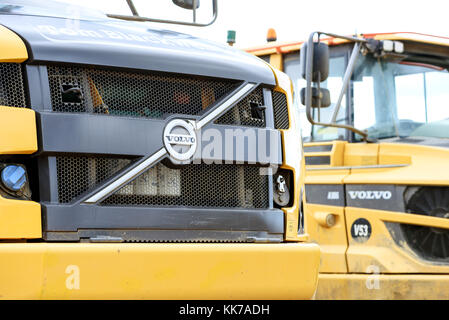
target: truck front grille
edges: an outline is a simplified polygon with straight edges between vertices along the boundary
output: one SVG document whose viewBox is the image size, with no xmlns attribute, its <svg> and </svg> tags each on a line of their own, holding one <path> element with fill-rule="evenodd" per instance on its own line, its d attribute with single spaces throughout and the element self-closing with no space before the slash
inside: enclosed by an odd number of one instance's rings
<svg viewBox="0 0 449 320">
<path fill-rule="evenodd" d="M 289 119 L 287 101 L 286 95 L 284 93 L 276 91 L 272 91 L 273 106 L 274 116 L 275 128 L 278 129 L 288 129 L 289 127 Z"/>
<path fill-rule="evenodd" d="M 21 65 L 17 63 L 0 63 L 0 106 L 21 107 L 26 107 L 26 102 L 24 86 L 24 81 L 22 72 Z"/>
<path fill-rule="evenodd" d="M 265 118 L 265 111 L 257 112 L 256 108 L 264 106 L 263 90 L 260 86 L 243 99 L 236 105 L 215 121 L 216 124 L 233 125 L 239 126 L 262 127 L 266 127 Z"/>
<path fill-rule="evenodd" d="M 239 85 L 240 81 L 192 77 L 167 74 L 162 75 L 140 71 L 116 71 L 85 67 L 47 66 L 51 95 L 52 109 L 57 112 L 102 114 L 114 116 L 156 118 L 162 119 L 173 114 L 196 115 L 209 107 L 216 101 L 228 94 Z"/>
<path fill-rule="evenodd" d="M 115 158 L 90 157 L 78 156 L 62 156 L 56 158 L 57 175 L 58 185 L 58 198 L 60 203 L 69 203 L 85 192 L 91 190 L 129 165 L 132 161 L 131 159 Z"/>
<path fill-rule="evenodd" d="M 244 165 L 216 164 L 193 164 L 174 167 L 165 162 L 156 165 L 131 182 L 126 185 L 104 200 L 100 205 L 107 206 L 172 206 L 195 207 L 248 208 L 269 208 L 268 189 L 268 176 L 260 174 L 260 167 Z M 91 191 L 107 180 L 116 177 L 118 173 L 133 163 L 134 159 L 78 156 L 61 156 L 56 158 L 59 203 L 70 203 L 86 192 Z"/>
<path fill-rule="evenodd" d="M 198 207 L 245 208 L 268 208 L 268 177 L 259 173 L 260 167 L 239 165 L 201 164 L 193 164 L 181 166 L 177 168 L 171 168 L 163 164 L 159 163 L 129 184 L 123 187 L 104 201 L 101 205 L 110 206 L 173 206 Z"/>
</svg>

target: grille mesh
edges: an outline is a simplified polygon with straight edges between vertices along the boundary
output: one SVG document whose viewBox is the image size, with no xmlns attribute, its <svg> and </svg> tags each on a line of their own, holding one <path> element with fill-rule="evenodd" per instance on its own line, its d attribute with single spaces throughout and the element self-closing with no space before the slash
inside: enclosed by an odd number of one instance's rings
<svg viewBox="0 0 449 320">
<path fill-rule="evenodd" d="M 53 111 L 62 112 L 75 112 L 107 114 L 117 116 L 156 118 L 163 118 L 172 114 L 179 114 L 196 115 L 222 97 L 229 93 L 238 86 L 239 81 L 190 78 L 186 77 L 149 74 L 141 72 L 128 72 L 103 70 L 88 68 L 57 66 L 48 66 L 48 72 Z"/>
<path fill-rule="evenodd" d="M 235 208 L 268 208 L 268 176 L 260 175 L 258 167 L 245 166 L 241 165 L 195 164 L 183 166 L 178 169 L 172 169 L 160 163 L 129 184 L 123 187 L 104 201 L 103 205 L 163 206 L 212 207 Z"/>
<path fill-rule="evenodd" d="M 263 89 L 260 87 L 258 87 L 247 96 L 243 99 L 235 106 L 215 121 L 215 123 L 219 124 L 232 125 L 249 126 L 256 127 L 265 127 L 265 112 L 261 112 L 261 118 L 253 117 L 253 112 L 252 108 L 255 106 L 264 106 Z"/>
<path fill-rule="evenodd" d="M 84 157 L 57 157 L 56 162 L 57 166 L 58 188 L 58 197 L 60 203 L 69 203 L 85 192 L 95 187 L 121 170 L 131 163 L 130 159 Z"/>
<path fill-rule="evenodd" d="M 23 75 L 22 74 L 21 65 L 16 63 L 0 63 L 0 105 L 4 106 L 19 107 L 26 107 L 26 103 L 24 85 Z"/>
<path fill-rule="evenodd" d="M 288 129 L 289 127 L 289 119 L 288 114 L 287 99 L 285 94 L 281 92 L 276 91 L 272 91 L 272 95 L 274 115 L 275 128 L 278 129 Z"/>
</svg>

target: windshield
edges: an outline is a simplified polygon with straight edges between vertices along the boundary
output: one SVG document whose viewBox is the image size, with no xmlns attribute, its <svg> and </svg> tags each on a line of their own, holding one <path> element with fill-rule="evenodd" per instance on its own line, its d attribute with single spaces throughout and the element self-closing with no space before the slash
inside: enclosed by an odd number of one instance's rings
<svg viewBox="0 0 449 320">
<path fill-rule="evenodd" d="M 347 124 L 368 132 L 368 136 L 371 140 L 398 137 L 420 136 L 425 137 L 449 138 L 449 74 L 446 69 L 433 65 L 414 62 L 412 58 L 408 57 L 407 61 L 382 58 L 374 58 L 372 54 L 363 55 L 359 54 L 350 85 L 342 101 L 336 121 L 340 124 Z M 319 120 L 317 110 L 312 110 L 314 121 L 326 123 L 331 121 L 342 85 L 352 45 L 330 47 L 329 78 L 320 85 L 330 90 L 332 105 L 321 110 Z M 302 135 L 305 141 L 352 140 L 360 141 L 362 137 L 347 130 L 328 126 L 311 126 L 306 117 L 305 108 L 296 96 L 295 101 L 301 112 Z M 299 60 L 299 54 L 290 54 L 284 58 L 284 70 L 292 78 L 296 95 L 307 83 L 300 77 Z M 426 56 L 419 56 L 420 61 L 424 60 Z"/>
<path fill-rule="evenodd" d="M 449 125 L 444 134 L 438 129 L 442 123 L 449 123 L 449 74 L 446 69 L 426 64 L 401 61 L 390 61 L 380 58 L 376 59 L 370 55 L 360 57 L 353 75 L 353 119 L 355 128 L 367 130 L 369 138 L 376 139 L 415 136 L 444 137 L 449 138 Z"/>
<path fill-rule="evenodd" d="M 301 76 L 299 54 L 295 53 L 286 55 L 284 59 L 284 70 L 292 79 L 294 87 L 294 99 L 295 107 L 299 108 L 302 134 L 304 141 L 319 141 L 342 140 L 347 137 L 347 130 L 340 128 L 321 126 L 311 126 L 306 117 L 305 106 L 299 102 L 299 93 L 301 89 L 306 86 L 306 82 Z M 326 81 L 321 83 L 321 87 L 329 89 L 331 97 L 331 105 L 327 108 L 322 108 L 319 115 L 317 110 L 313 110 L 313 117 L 316 121 L 327 122 L 331 120 L 333 113 L 343 82 L 343 77 L 345 72 L 347 61 L 347 48 L 335 48 L 336 50 L 332 50 L 329 62 L 329 75 Z M 345 124 L 348 120 L 347 107 L 348 101 L 344 95 L 336 122 L 340 124 Z"/>
</svg>

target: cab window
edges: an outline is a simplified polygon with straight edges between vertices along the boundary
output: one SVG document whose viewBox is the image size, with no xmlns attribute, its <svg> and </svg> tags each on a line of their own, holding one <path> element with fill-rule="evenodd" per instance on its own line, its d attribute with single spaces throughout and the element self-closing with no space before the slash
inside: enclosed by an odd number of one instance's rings
<svg viewBox="0 0 449 320">
<path fill-rule="evenodd" d="M 308 122 L 305 110 L 305 106 L 300 103 L 299 98 L 299 91 L 306 86 L 306 81 L 300 75 L 300 69 L 299 52 L 287 54 L 284 58 L 284 71 L 289 75 L 293 82 L 294 88 L 294 98 L 295 106 L 299 109 L 302 134 L 304 141 L 317 141 L 340 140 L 346 139 L 347 133 L 345 129 L 312 125 Z M 332 104 L 327 108 L 322 108 L 319 116 L 317 110 L 313 110 L 313 114 L 314 120 L 322 122 L 330 122 L 335 108 L 335 104 L 338 100 L 339 93 L 341 89 L 348 58 L 348 49 L 339 47 L 331 51 L 329 70 L 329 76 L 327 80 L 320 85 L 330 90 Z M 348 113 L 348 102 L 347 104 L 346 94 L 343 98 L 337 118 L 337 123 L 344 124 L 349 124 Z"/>
</svg>

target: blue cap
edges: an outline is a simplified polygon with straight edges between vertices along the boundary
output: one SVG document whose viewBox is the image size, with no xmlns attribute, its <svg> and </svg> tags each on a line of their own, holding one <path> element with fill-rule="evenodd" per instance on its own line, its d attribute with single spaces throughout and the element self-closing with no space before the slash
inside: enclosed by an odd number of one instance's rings
<svg viewBox="0 0 449 320">
<path fill-rule="evenodd" d="M 14 192 L 16 192 L 22 189 L 25 184 L 27 179 L 26 176 L 26 172 L 24 168 L 20 166 L 16 165 L 9 165 L 3 169 L 1 173 L 1 179 L 4 186 L 10 190 Z"/>
</svg>

